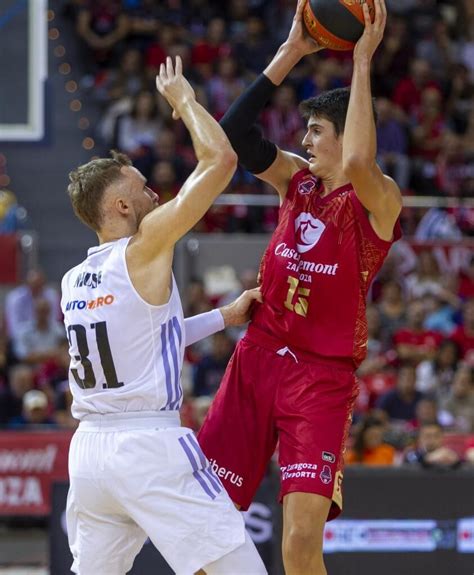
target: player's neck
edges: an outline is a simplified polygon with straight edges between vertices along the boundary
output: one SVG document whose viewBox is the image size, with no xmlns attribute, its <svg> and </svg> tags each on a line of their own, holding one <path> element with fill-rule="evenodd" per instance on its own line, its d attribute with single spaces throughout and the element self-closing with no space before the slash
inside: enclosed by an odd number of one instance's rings
<svg viewBox="0 0 474 575">
<path fill-rule="evenodd" d="M 325 197 L 331 193 L 335 190 L 349 183 L 349 180 L 344 176 L 337 176 L 333 177 L 325 177 L 321 179 L 323 185 L 323 189 L 320 197 Z"/>
<path fill-rule="evenodd" d="M 100 232 L 96 232 L 99 240 L 99 244 L 109 243 L 123 238 L 132 236 L 136 232 L 134 232 L 128 228 L 121 228 L 116 229 L 110 229 L 106 230 L 102 229 Z"/>
</svg>

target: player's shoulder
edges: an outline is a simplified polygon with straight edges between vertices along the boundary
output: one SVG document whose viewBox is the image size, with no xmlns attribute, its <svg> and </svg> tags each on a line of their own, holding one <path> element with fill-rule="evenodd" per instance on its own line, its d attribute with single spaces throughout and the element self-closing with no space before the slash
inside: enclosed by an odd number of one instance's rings
<svg viewBox="0 0 474 575">
<path fill-rule="evenodd" d="M 71 278 L 76 276 L 80 271 L 83 265 L 84 265 L 84 261 L 66 271 L 62 278 L 61 283 L 61 290 L 64 291 L 68 287 Z"/>
</svg>

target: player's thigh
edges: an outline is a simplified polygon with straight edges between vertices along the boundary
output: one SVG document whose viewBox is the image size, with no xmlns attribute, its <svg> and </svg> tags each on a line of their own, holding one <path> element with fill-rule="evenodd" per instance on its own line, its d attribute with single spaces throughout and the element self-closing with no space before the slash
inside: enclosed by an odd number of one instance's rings
<svg viewBox="0 0 474 575">
<path fill-rule="evenodd" d="M 120 499 L 127 512 L 146 533 L 176 574 L 194 573 L 205 565 L 217 560 L 243 544 L 245 537 L 244 521 L 241 515 L 235 508 L 220 481 L 214 473 L 198 444 L 193 432 L 185 428 L 175 428 L 162 433 L 142 434 L 140 451 L 143 455 L 140 466 L 123 473 L 120 482 Z"/>
<path fill-rule="evenodd" d="M 81 575 L 123 575 L 131 569 L 134 560 L 146 540 L 146 535 L 142 529 L 118 507 L 108 493 L 95 482 L 87 478 L 71 478 L 71 484 L 68 496 L 66 516 L 68 539 L 74 561 L 72 571 Z"/>
</svg>

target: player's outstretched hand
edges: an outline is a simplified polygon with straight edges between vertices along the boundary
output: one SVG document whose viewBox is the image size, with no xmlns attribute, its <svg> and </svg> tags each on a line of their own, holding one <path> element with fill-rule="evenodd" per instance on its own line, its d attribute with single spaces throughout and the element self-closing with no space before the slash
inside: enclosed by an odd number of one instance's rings
<svg viewBox="0 0 474 575">
<path fill-rule="evenodd" d="M 303 19 L 303 13 L 306 0 L 298 0 L 296 11 L 286 43 L 294 48 L 303 56 L 314 53 L 324 48 L 320 46 L 317 41 L 310 37 L 306 29 Z"/>
<path fill-rule="evenodd" d="M 177 56 L 174 66 L 171 58 L 167 56 L 166 63 L 160 65 L 159 73 L 156 77 L 156 86 L 158 90 L 166 99 L 173 109 L 173 117 L 176 121 L 180 116 L 180 109 L 191 100 L 195 100 L 195 93 L 192 87 L 182 73 L 182 63 L 181 58 Z"/>
<path fill-rule="evenodd" d="M 226 327 L 231 326 L 236 326 L 244 324 L 250 320 L 254 306 L 256 302 L 261 303 L 263 302 L 262 295 L 259 287 L 253 289 L 244 291 L 236 300 L 220 309 L 223 316 Z"/>
<path fill-rule="evenodd" d="M 354 60 L 359 59 L 365 59 L 370 62 L 383 37 L 387 18 L 387 12 L 385 0 L 374 0 L 375 15 L 374 22 L 372 23 L 368 6 L 365 1 L 362 5 L 365 23 L 365 28 L 361 37 L 354 48 Z"/>
</svg>

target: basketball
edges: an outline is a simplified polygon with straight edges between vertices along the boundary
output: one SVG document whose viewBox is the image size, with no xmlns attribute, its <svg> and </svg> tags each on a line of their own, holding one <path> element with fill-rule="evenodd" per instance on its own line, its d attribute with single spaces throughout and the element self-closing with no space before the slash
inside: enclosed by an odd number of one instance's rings
<svg viewBox="0 0 474 575">
<path fill-rule="evenodd" d="M 362 6 L 365 0 L 307 0 L 303 13 L 304 22 L 309 35 L 317 41 L 321 46 L 335 50 L 352 50 L 364 31 L 364 18 Z M 374 20 L 375 10 L 373 0 L 367 0 L 372 21 Z"/>
</svg>

